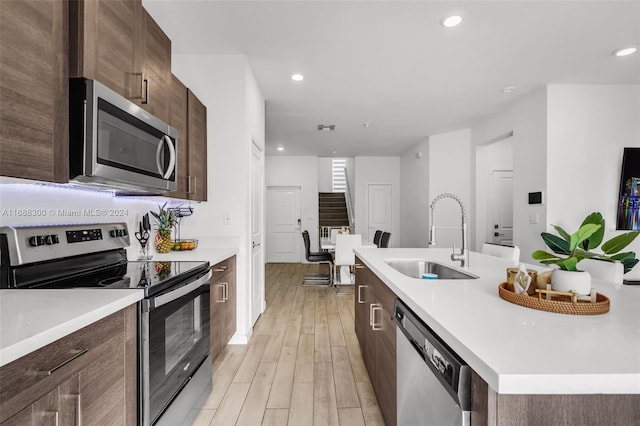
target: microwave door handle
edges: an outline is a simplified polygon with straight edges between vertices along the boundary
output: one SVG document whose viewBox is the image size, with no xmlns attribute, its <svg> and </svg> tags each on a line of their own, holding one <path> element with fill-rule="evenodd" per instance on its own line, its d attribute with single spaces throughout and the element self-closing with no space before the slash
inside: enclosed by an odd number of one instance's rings
<svg viewBox="0 0 640 426">
<path fill-rule="evenodd" d="M 162 166 L 161 157 L 164 140 L 165 135 L 164 137 L 159 140 L 156 151 L 156 160 L 157 170 L 160 175 L 164 177 L 165 172 Z"/>
<path fill-rule="evenodd" d="M 169 136 L 165 135 L 163 138 L 163 140 L 167 145 L 169 149 L 170 158 L 169 160 L 169 164 L 167 168 L 166 172 L 163 176 L 164 179 L 168 179 L 171 175 L 174 170 L 174 169 L 176 162 L 176 155 L 175 148 Z"/>
</svg>

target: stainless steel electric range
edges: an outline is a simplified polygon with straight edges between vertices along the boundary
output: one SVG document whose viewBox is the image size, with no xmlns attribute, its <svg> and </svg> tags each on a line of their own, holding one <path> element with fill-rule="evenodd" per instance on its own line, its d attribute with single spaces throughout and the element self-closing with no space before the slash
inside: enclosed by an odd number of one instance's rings
<svg viewBox="0 0 640 426">
<path fill-rule="evenodd" d="M 141 426 L 186 423 L 192 409 L 211 387 L 211 364 L 209 356 L 210 302 L 209 281 L 211 274 L 208 262 L 142 261 L 127 261 L 125 247 L 129 246 L 129 235 L 126 223 L 41 226 L 13 226 L 0 228 L 0 288 L 31 289 L 92 287 L 97 291 L 101 288 L 120 288 L 143 289 L 146 297 L 139 303 L 138 316 L 138 417 Z"/>
</svg>

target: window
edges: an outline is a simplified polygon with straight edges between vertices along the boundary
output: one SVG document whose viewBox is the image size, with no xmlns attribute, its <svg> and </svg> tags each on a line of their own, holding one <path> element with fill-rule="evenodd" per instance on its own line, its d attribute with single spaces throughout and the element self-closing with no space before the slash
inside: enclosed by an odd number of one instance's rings
<svg viewBox="0 0 640 426">
<path fill-rule="evenodd" d="M 346 192 L 346 159 L 332 159 L 332 192 Z"/>
</svg>

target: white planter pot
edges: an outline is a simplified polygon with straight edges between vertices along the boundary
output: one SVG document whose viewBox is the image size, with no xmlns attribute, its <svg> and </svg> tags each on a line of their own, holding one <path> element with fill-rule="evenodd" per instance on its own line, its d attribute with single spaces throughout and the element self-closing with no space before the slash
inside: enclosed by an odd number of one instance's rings
<svg viewBox="0 0 640 426">
<path fill-rule="evenodd" d="M 573 291 L 583 295 L 589 294 L 591 290 L 591 275 L 585 271 L 564 271 L 566 270 L 555 269 L 552 273 L 552 290 L 567 292 Z"/>
</svg>

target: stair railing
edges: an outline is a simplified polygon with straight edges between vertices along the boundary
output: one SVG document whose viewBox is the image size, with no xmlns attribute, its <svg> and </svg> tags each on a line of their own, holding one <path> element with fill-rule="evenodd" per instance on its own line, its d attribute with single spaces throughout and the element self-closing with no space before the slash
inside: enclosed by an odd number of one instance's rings
<svg viewBox="0 0 640 426">
<path fill-rule="evenodd" d="M 344 168 L 345 186 L 345 200 L 347 209 L 348 221 L 351 229 L 355 231 L 355 225 L 354 208 L 352 204 L 352 200 L 349 181 L 348 179 L 347 172 L 346 168 Z"/>
</svg>

